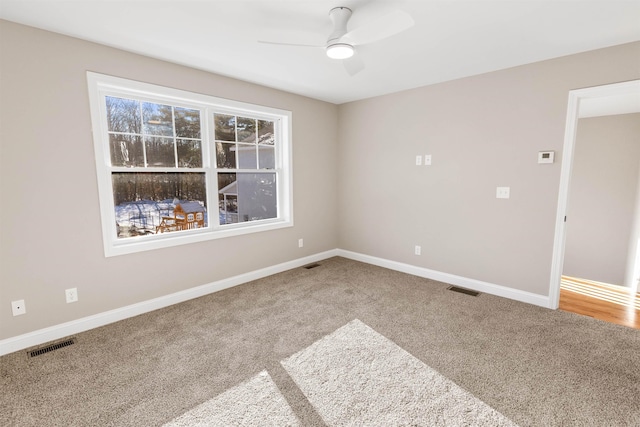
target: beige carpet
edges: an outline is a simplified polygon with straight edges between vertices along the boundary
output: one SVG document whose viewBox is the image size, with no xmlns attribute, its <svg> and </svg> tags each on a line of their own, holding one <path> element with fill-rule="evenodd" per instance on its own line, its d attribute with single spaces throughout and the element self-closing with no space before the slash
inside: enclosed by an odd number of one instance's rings
<svg viewBox="0 0 640 427">
<path fill-rule="evenodd" d="M 356 319 L 281 362 L 283 366 L 328 426 L 462 426 L 517 427 L 510 420 L 423 363 L 360 321 Z M 300 422 L 267 372 L 263 371 L 257 375 L 167 423 L 164 427 L 202 427 L 207 426 L 224 427 L 247 426 L 276 427 L 299 426 Z"/>
<path fill-rule="evenodd" d="M 449 291 L 446 284 L 337 257 L 322 261 L 320 267 L 295 269 L 76 335 L 76 344 L 29 359 L 25 350 L 0 357 L 0 425 L 15 427 L 50 426 L 124 426 L 162 426 L 209 402 L 219 404 L 215 399 L 236 387 L 252 386 L 258 372 L 267 371 L 270 379 L 259 377 L 260 387 L 272 398 L 279 392 L 303 426 L 326 427 L 329 416 L 313 396 L 308 398 L 281 363 L 356 319 L 521 427 L 612 426 L 640 427 L 640 331 L 569 313 L 550 310 L 484 294 L 474 297 Z M 279 411 L 286 412 L 286 407 L 274 399 L 266 399 Z"/>
<path fill-rule="evenodd" d="M 343 327 L 283 361 L 282 365 L 298 385 L 328 426 L 459 426 L 516 427 L 511 421 L 358 320 L 354 320 Z"/>
<path fill-rule="evenodd" d="M 243 383 L 202 404 L 165 425 L 165 427 L 222 427 L 241 426 L 252 427 L 256 426 L 269 427 L 293 427 L 301 424 L 271 378 L 266 371 L 262 371 L 258 375 Z"/>
</svg>

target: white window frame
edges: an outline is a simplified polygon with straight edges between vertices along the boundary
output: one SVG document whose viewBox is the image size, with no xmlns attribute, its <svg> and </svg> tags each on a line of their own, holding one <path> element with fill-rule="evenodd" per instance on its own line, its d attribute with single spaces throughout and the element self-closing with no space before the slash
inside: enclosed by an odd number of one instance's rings
<svg viewBox="0 0 640 427">
<path fill-rule="evenodd" d="M 92 124 L 104 250 L 106 257 L 114 256 L 264 231 L 293 226 L 292 155 L 292 115 L 290 111 L 240 102 L 91 72 L 87 72 L 88 89 Z M 114 96 L 201 109 L 202 168 L 193 169 L 163 168 L 146 168 L 147 172 L 204 172 L 206 177 L 208 221 L 207 227 L 198 229 L 136 237 L 118 238 L 117 233 L 111 173 L 123 169 L 111 165 L 105 96 Z M 218 191 L 217 173 L 228 171 L 216 168 L 213 113 L 222 113 L 273 121 L 276 135 L 275 148 L 275 170 L 267 170 L 276 174 L 277 208 L 278 214 L 276 218 L 230 224 L 219 224 Z M 257 168 L 256 172 L 265 171 Z"/>
</svg>

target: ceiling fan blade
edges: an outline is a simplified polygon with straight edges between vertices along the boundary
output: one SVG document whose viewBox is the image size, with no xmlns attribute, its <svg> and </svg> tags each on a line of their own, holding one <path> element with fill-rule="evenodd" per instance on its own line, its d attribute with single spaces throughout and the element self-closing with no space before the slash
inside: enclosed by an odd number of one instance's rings
<svg viewBox="0 0 640 427">
<path fill-rule="evenodd" d="M 350 58 L 343 60 L 343 65 L 348 74 L 352 77 L 363 70 L 365 66 L 364 62 L 361 56 L 356 53 L 355 55 Z"/>
<path fill-rule="evenodd" d="M 405 11 L 397 10 L 374 20 L 345 34 L 340 41 L 342 41 L 356 45 L 360 45 L 370 43 L 387 38 L 406 30 L 412 27 L 415 23 L 412 17 Z"/>
<path fill-rule="evenodd" d="M 278 42 L 268 41 L 258 40 L 258 43 L 265 44 L 277 45 L 288 46 L 310 47 L 319 48 L 323 48 L 326 46 L 324 45 L 318 45 L 304 44 L 292 43 Z"/>
</svg>

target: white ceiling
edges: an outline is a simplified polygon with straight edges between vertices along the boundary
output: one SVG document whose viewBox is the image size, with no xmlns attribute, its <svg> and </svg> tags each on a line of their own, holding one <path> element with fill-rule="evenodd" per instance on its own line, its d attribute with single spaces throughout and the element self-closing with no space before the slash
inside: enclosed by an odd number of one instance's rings
<svg viewBox="0 0 640 427">
<path fill-rule="evenodd" d="M 615 0 L 492 0 L 210 0 L 138 1 L 94 0 L 0 0 L 0 18 L 92 41 L 149 56 L 338 104 L 576 53 L 640 40 L 640 0 L 625 1 Z M 367 68 L 354 76 L 349 76 L 340 61 L 327 58 L 322 48 L 269 45 L 257 42 L 261 40 L 323 45 L 332 28 L 328 13 L 335 6 L 346 6 L 353 10 L 349 30 L 398 9 L 409 12 L 416 24 L 406 31 L 387 39 L 358 47 L 358 55 Z"/>
</svg>

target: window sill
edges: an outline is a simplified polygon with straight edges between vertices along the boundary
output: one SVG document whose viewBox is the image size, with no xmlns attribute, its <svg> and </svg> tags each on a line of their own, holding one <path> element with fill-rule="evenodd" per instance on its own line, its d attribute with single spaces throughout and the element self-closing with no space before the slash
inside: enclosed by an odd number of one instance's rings
<svg viewBox="0 0 640 427">
<path fill-rule="evenodd" d="M 105 242 L 104 248 L 105 256 L 109 257 L 129 254 L 151 250 L 159 249 L 206 241 L 219 239 L 285 228 L 293 226 L 293 220 L 270 220 L 266 221 L 261 221 L 251 225 L 244 223 L 238 226 L 230 225 L 221 226 L 215 229 L 205 229 L 175 232 L 176 235 L 170 237 L 166 234 L 159 236 L 147 236 L 133 237 L 115 240 L 111 242 Z"/>
</svg>

